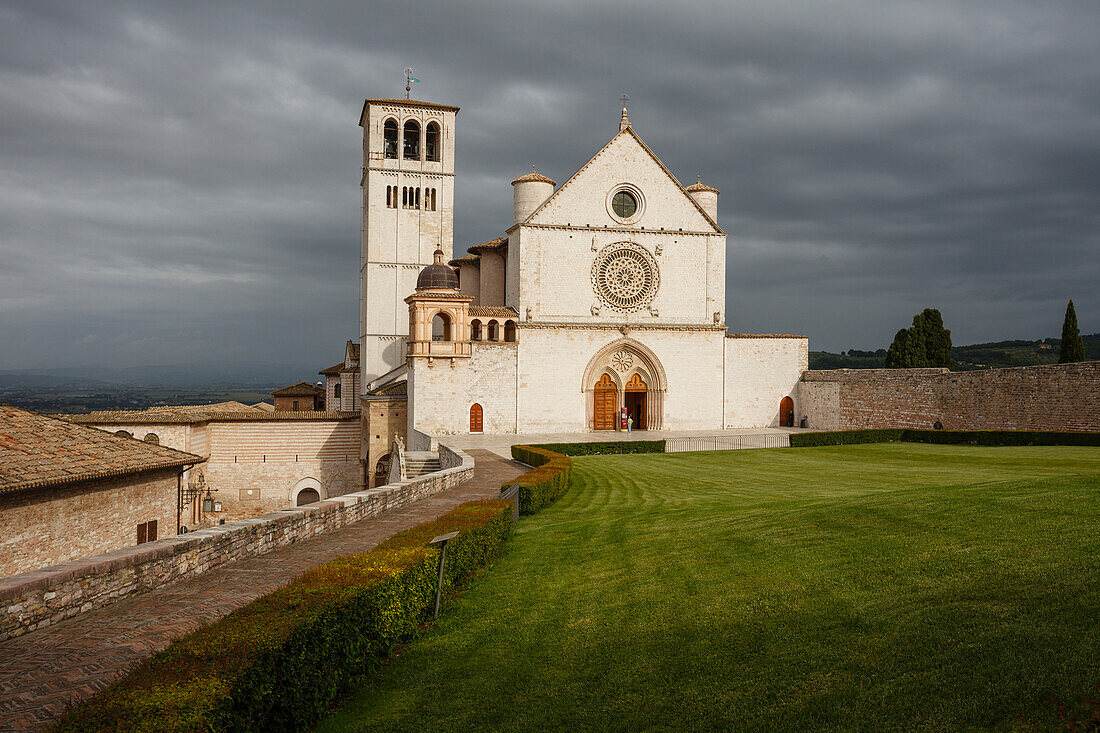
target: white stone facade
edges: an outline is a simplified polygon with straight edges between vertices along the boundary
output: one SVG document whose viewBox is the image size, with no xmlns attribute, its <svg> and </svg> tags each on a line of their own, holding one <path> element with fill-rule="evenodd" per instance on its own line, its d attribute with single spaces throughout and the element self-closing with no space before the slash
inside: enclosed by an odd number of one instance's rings
<svg viewBox="0 0 1100 733">
<path fill-rule="evenodd" d="M 450 262 L 459 272 L 461 294 L 470 300 L 470 344 L 406 347 L 409 434 L 520 433 L 571 432 L 618 428 L 628 414 L 636 427 L 651 430 L 700 430 L 775 426 L 797 412 L 797 386 L 809 356 L 804 336 L 727 335 L 725 311 L 726 235 L 718 224 L 718 190 L 700 183 L 685 188 L 632 129 L 624 113 L 619 132 L 560 187 L 534 171 L 513 181 L 514 221 L 505 236 L 469 248 L 469 254 Z M 418 293 L 415 304 L 421 320 L 449 310 L 448 299 L 461 295 Z M 509 324 L 509 335 L 485 329 L 490 316 Z M 366 310 L 397 307 L 392 303 L 364 305 Z M 363 290 L 365 304 L 378 295 Z M 414 292 L 411 282 L 401 299 Z"/>
</svg>

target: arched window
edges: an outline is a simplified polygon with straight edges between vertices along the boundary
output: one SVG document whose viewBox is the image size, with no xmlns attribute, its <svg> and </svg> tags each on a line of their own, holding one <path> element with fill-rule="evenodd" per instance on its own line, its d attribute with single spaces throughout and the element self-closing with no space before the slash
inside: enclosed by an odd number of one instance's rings
<svg viewBox="0 0 1100 733">
<path fill-rule="evenodd" d="M 395 119 L 387 119 L 384 123 L 384 157 L 388 159 L 396 159 L 398 156 L 398 125 Z"/>
<path fill-rule="evenodd" d="M 154 433 L 147 433 L 144 438 L 144 442 L 155 445 L 159 445 L 159 436 Z"/>
<path fill-rule="evenodd" d="M 334 385 L 333 395 L 335 399 L 341 399 L 341 389 L 342 385 L 338 383 Z"/>
<path fill-rule="evenodd" d="M 123 437 L 131 438 L 134 436 L 129 432 L 124 430 L 120 430 L 115 432 L 116 435 Z"/>
<path fill-rule="evenodd" d="M 494 342 L 499 340 L 499 324 L 495 319 L 488 322 L 488 340 Z"/>
<path fill-rule="evenodd" d="M 439 124 L 433 121 L 428 124 L 426 128 L 425 143 L 425 159 L 429 161 L 440 161 L 440 129 Z"/>
<path fill-rule="evenodd" d="M 415 189 L 415 199 L 414 208 L 420 208 L 421 204 L 421 190 L 419 187 Z"/>
<path fill-rule="evenodd" d="M 471 321 L 471 341 L 480 341 L 482 338 L 482 324 L 480 320 L 476 319 Z"/>
<path fill-rule="evenodd" d="M 436 209 L 436 189 L 434 188 L 429 189 L 430 201 L 430 210 L 435 211 Z"/>
<path fill-rule="evenodd" d="M 375 474 L 378 479 L 385 478 L 389 472 L 393 454 L 387 453 L 377 461 L 375 469 Z"/>
<path fill-rule="evenodd" d="M 516 342 L 516 323 L 512 320 L 506 320 L 504 327 L 504 342 Z"/>
<path fill-rule="evenodd" d="M 408 187 L 402 187 L 402 207 L 409 207 L 408 194 Z"/>
<path fill-rule="evenodd" d="M 415 120 L 408 120 L 404 126 L 403 149 L 403 156 L 405 159 L 416 160 L 420 160 L 420 126 Z"/>
<path fill-rule="evenodd" d="M 391 186 L 386 186 L 386 206 L 389 208 L 392 204 L 393 194 Z"/>
<path fill-rule="evenodd" d="M 432 317 L 432 341 L 452 341 L 451 330 L 451 320 L 447 314 L 441 312 Z"/>
</svg>

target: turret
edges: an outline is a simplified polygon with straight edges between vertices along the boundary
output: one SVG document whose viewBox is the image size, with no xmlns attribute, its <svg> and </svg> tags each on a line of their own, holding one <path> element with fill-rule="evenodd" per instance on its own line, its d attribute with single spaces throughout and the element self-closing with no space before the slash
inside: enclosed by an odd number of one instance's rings
<svg viewBox="0 0 1100 733">
<path fill-rule="evenodd" d="M 697 182 L 687 187 L 686 190 L 689 194 L 696 202 L 711 218 L 715 222 L 717 222 L 717 198 L 719 194 L 719 190 L 709 185 L 703 184 L 698 179 Z"/>
<path fill-rule="evenodd" d="M 514 223 L 523 222 L 553 194 L 555 183 L 552 179 L 537 173 L 533 169 L 531 173 L 516 178 L 512 183 L 514 190 Z"/>
</svg>

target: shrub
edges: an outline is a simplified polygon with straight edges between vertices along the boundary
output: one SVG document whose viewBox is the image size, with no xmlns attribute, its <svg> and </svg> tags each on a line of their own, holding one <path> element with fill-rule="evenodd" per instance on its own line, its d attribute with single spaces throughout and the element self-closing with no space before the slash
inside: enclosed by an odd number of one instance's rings
<svg viewBox="0 0 1100 733">
<path fill-rule="evenodd" d="M 464 504 L 436 520 L 400 533 L 368 553 L 342 558 L 311 569 L 286 586 L 177 641 L 140 664 L 124 677 L 70 711 L 59 723 L 60 731 L 191 731 L 302 730 L 314 724 L 352 677 L 375 670 L 397 642 L 410 638 L 433 604 L 439 552 L 424 545 L 436 535 L 458 530 L 461 534 L 447 546 L 445 586 L 462 583 L 494 557 L 510 533 L 512 508 L 508 501 L 483 501 Z"/>
<path fill-rule="evenodd" d="M 906 442 L 994 446 L 1065 445 L 1088 446 L 1100 446 L 1100 433 L 1053 432 L 1035 431 L 963 431 L 896 429 L 859 430 L 815 433 L 798 433 L 790 435 L 791 447 L 803 447 L 865 443 L 894 442 Z"/>
<path fill-rule="evenodd" d="M 868 430 L 856 430 L 813 433 L 794 433 L 789 436 L 791 447 L 805 447 L 870 443 L 895 442 L 902 440 L 903 429 L 870 429 Z"/>
<path fill-rule="evenodd" d="M 616 454 L 665 453 L 665 440 L 659 440 L 655 441 L 618 441 L 571 443 L 539 444 L 531 447 L 541 448 L 569 456 Z"/>
<path fill-rule="evenodd" d="M 506 482 L 501 487 L 502 492 L 519 482 L 519 510 L 521 515 L 528 516 L 538 512 L 558 499 L 570 486 L 573 459 L 560 453 L 540 447 L 515 445 L 511 450 L 514 459 L 535 467 L 515 480 Z"/>
</svg>

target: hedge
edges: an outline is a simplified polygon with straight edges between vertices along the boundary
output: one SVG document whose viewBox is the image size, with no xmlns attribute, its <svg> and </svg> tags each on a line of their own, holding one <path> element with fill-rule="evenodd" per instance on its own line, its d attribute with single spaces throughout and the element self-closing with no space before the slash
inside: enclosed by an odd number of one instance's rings
<svg viewBox="0 0 1100 733">
<path fill-rule="evenodd" d="M 374 672 L 398 642 L 409 639 L 433 607 L 439 552 L 424 545 L 437 535 L 458 530 L 461 534 L 447 546 L 445 586 L 461 584 L 496 555 L 511 531 L 512 503 L 501 500 L 465 503 L 443 516 L 397 535 L 369 552 L 332 561 L 307 571 L 288 585 L 175 642 L 133 668 L 129 674 L 69 711 L 58 724 L 61 731 L 248 731 L 255 730 L 296 731 L 311 727 L 354 676 Z"/>
<path fill-rule="evenodd" d="M 795 447 L 891 442 L 906 442 L 995 446 L 1030 446 L 1049 445 L 1100 446 L 1100 433 L 1025 431 L 964 431 L 897 429 L 875 429 L 814 433 L 798 433 L 790 435 L 790 446 Z"/>
<path fill-rule="evenodd" d="M 665 441 L 660 439 L 655 441 L 617 441 L 574 443 L 539 444 L 530 447 L 541 448 L 569 456 L 617 454 L 665 453 Z"/>
<path fill-rule="evenodd" d="M 533 446 L 514 445 L 511 449 L 512 455 L 516 460 L 535 467 L 515 480 L 504 482 L 501 488 L 502 493 L 519 482 L 519 510 L 521 515 L 528 516 L 538 512 L 558 499 L 570 486 L 573 461 L 570 457 L 545 448 Z"/>
</svg>

